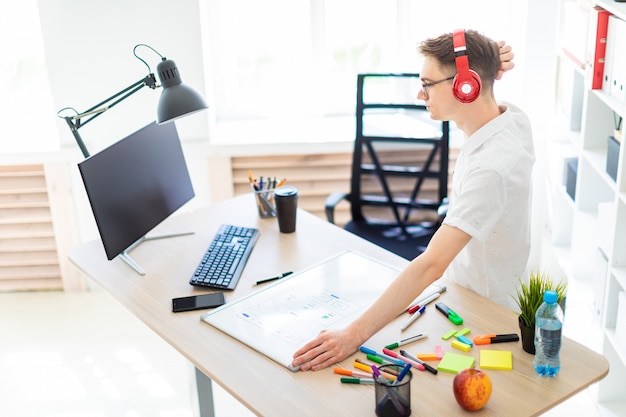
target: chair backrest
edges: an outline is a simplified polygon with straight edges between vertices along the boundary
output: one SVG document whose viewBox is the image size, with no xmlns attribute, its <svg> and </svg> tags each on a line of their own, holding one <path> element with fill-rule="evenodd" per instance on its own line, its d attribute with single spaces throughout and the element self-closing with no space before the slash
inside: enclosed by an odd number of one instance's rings
<svg viewBox="0 0 626 417">
<path fill-rule="evenodd" d="M 434 215 L 448 193 L 449 122 L 433 121 L 425 106 L 416 103 L 419 87 L 419 74 L 413 73 L 389 74 L 370 73 L 357 76 L 356 135 L 353 156 L 350 197 L 352 221 L 385 222 L 404 227 L 415 222 L 415 216 L 419 222 L 424 211 L 429 211 Z"/>
</svg>

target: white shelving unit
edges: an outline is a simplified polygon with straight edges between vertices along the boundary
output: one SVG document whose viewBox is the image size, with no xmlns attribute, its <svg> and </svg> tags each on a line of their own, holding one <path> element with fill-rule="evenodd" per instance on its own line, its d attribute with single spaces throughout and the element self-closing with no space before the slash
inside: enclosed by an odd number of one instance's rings
<svg viewBox="0 0 626 417">
<path fill-rule="evenodd" d="M 615 118 L 626 116 L 626 102 L 620 102 L 602 90 L 591 90 L 585 72 L 571 55 L 558 50 L 557 117 L 562 134 L 557 134 L 548 146 L 548 151 L 555 151 L 550 160 L 549 186 L 552 224 L 550 235 L 551 246 L 567 278 L 588 281 L 594 289 L 594 304 L 602 330 L 602 353 L 610 362 L 610 374 L 597 385 L 597 400 L 602 414 L 608 416 L 626 416 L 626 334 L 622 334 L 617 323 L 626 317 L 618 317 L 618 308 L 621 315 L 626 315 L 626 306 L 619 306 L 619 293 L 626 290 L 626 153 L 624 143 L 619 147 L 617 176 L 615 181 L 606 172 L 608 137 L 615 133 Z M 574 200 L 566 191 L 566 162 L 570 157 L 578 160 Z M 626 20 L 626 3 L 605 0 L 589 2 L 603 8 L 622 20 Z M 575 4 L 577 0 L 560 0 L 561 31 L 574 23 L 563 21 L 573 16 L 565 11 Z M 620 39 L 622 53 L 626 54 L 626 38 Z M 570 42 L 568 47 L 577 49 L 570 39 L 559 43 Z"/>
</svg>

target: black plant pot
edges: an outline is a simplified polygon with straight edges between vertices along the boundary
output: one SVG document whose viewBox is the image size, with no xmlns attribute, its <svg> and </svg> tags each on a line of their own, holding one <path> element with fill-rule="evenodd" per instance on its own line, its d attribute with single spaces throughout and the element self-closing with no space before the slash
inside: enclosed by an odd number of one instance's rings
<svg viewBox="0 0 626 417">
<path fill-rule="evenodd" d="M 534 337 L 535 330 L 534 327 L 527 327 L 518 317 L 518 322 L 521 334 L 522 344 L 523 350 L 533 355 L 535 354 Z"/>
</svg>

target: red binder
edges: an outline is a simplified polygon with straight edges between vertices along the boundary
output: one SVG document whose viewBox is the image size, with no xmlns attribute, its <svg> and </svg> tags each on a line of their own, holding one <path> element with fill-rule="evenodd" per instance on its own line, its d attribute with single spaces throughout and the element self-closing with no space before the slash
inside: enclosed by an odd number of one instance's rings
<svg viewBox="0 0 626 417">
<path fill-rule="evenodd" d="M 591 83 L 591 89 L 602 89 L 603 75 L 605 63 L 607 36 L 608 21 L 611 13 L 597 6 L 591 10 L 589 33 L 589 41 L 587 51 L 587 62 L 586 64 L 587 78 Z"/>
</svg>

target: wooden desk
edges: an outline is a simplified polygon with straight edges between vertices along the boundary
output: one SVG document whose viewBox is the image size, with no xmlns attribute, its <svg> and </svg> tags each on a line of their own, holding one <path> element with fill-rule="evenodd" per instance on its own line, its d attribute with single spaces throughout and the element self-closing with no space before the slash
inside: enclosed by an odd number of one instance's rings
<svg viewBox="0 0 626 417">
<path fill-rule="evenodd" d="M 406 264 L 405 260 L 303 211 L 298 212 L 297 231 L 292 234 L 280 234 L 275 219 L 259 219 L 251 193 L 192 213 L 171 217 L 154 232 L 170 233 L 191 230 L 196 234 L 181 237 L 145 242 L 132 251 L 131 255 L 146 271 L 146 276 L 140 276 L 121 260 L 107 261 L 100 240 L 80 245 L 70 252 L 71 260 L 147 325 L 186 357 L 209 378 L 219 384 L 254 413 L 265 416 L 374 416 L 374 390 L 372 386 L 341 384 L 331 368 L 317 372 L 294 373 L 227 335 L 200 321 L 201 312 L 171 313 L 171 298 L 209 292 L 189 285 L 188 279 L 221 223 L 228 223 L 259 228 L 261 235 L 236 290 L 226 295 L 229 302 L 256 290 L 254 281 L 286 271 L 301 271 L 349 249 L 401 268 Z M 472 416 L 510 416 L 539 415 L 607 375 L 609 366 L 605 358 L 574 341 L 565 338 L 561 352 L 562 370 L 556 378 L 541 378 L 532 369 L 532 356 L 522 351 L 521 342 L 474 347 L 468 354 L 475 356 L 478 364 L 479 349 L 503 349 L 513 351 L 513 371 L 487 371 L 493 382 L 493 392 L 487 407 Z M 519 332 L 516 314 L 461 287 L 450 286 L 440 299 L 465 319 L 463 326 L 471 329 L 471 335 Z M 453 374 L 414 371 L 412 386 L 412 411 L 414 416 L 463 415 L 463 411 L 455 402 L 452 390 Z M 403 333 L 398 330 L 407 317 L 401 316 L 365 344 L 380 352 L 385 345 L 417 332 L 428 332 L 430 337 L 404 347 L 410 353 L 433 352 L 435 345 L 442 345 L 445 351 L 457 351 L 439 337 L 455 326 L 432 307 Z M 365 358 L 358 353 L 337 365 L 352 370 L 354 358 Z"/>
</svg>

